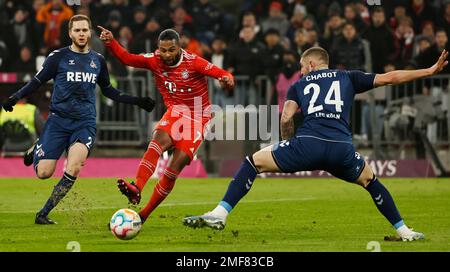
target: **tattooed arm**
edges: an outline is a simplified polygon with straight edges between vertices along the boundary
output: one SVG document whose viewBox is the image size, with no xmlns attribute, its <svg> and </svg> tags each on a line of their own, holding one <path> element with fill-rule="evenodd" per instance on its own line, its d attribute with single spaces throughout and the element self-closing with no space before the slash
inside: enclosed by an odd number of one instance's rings
<svg viewBox="0 0 450 272">
<path fill-rule="evenodd" d="M 295 101 L 289 100 L 287 100 L 284 105 L 282 114 L 281 119 L 281 136 L 282 140 L 287 140 L 293 137 L 295 133 L 294 119 L 293 118 L 294 115 L 298 109 L 298 105 Z"/>
</svg>

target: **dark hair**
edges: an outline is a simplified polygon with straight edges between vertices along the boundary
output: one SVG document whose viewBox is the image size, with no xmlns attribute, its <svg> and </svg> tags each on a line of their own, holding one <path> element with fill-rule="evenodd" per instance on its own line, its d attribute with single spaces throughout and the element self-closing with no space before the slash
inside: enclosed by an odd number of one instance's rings
<svg viewBox="0 0 450 272">
<path fill-rule="evenodd" d="M 273 35 L 280 36 L 280 32 L 277 29 L 271 28 L 267 30 L 264 34 L 264 36 Z"/>
<path fill-rule="evenodd" d="M 71 17 L 69 21 L 68 26 L 69 32 L 72 28 L 73 24 L 73 22 L 80 21 L 84 21 L 84 20 L 88 22 L 89 28 L 92 29 L 92 25 L 91 21 L 89 17 L 85 15 L 78 14 Z"/>
<path fill-rule="evenodd" d="M 178 33 L 175 30 L 171 29 L 167 29 L 163 31 L 162 31 L 159 36 L 158 41 L 161 42 L 159 41 L 175 40 L 176 45 L 177 44 L 180 44 L 180 37 Z"/>
<path fill-rule="evenodd" d="M 352 22 L 346 22 L 341 26 L 344 28 L 346 27 L 344 26 L 350 25 L 351 26 L 356 30 L 357 30 L 356 25 Z"/>
<path fill-rule="evenodd" d="M 372 15 L 375 13 L 381 13 L 385 14 L 385 10 L 381 7 L 375 7 L 372 11 Z"/>
<path fill-rule="evenodd" d="M 446 30 L 444 28 L 440 27 L 435 30 L 435 35 L 439 32 L 445 32 L 447 34 Z"/>
</svg>

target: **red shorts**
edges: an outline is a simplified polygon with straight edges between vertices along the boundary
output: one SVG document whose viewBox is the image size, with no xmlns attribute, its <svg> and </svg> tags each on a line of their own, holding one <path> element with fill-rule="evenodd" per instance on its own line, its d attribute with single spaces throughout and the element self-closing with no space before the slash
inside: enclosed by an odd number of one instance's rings
<svg viewBox="0 0 450 272">
<path fill-rule="evenodd" d="M 196 117 L 178 112 L 173 110 L 173 108 L 169 108 L 160 120 L 154 129 L 159 129 L 167 132 L 172 139 L 175 148 L 181 150 L 187 154 L 191 161 L 197 152 L 204 139 L 205 130 L 211 118 L 202 116 Z"/>
</svg>

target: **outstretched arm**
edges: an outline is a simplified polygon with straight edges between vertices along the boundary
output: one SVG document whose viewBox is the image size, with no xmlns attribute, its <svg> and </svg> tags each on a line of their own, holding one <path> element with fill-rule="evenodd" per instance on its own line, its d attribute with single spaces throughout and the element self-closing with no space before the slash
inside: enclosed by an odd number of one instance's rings
<svg viewBox="0 0 450 272">
<path fill-rule="evenodd" d="M 113 36 L 112 32 L 106 29 L 101 26 L 97 26 L 101 31 L 100 38 L 108 49 L 110 53 L 116 57 L 120 62 L 126 65 L 138 68 L 146 68 L 151 69 L 149 59 L 154 54 L 143 55 L 131 54 L 116 41 Z"/>
<path fill-rule="evenodd" d="M 107 97 L 113 100 L 118 102 L 127 104 L 136 105 L 148 112 L 152 111 L 155 105 L 155 103 L 153 99 L 149 97 L 137 97 L 129 95 L 118 90 L 111 85 L 108 71 L 105 60 L 102 58 L 100 59 L 101 65 L 101 70 L 99 76 L 98 83 L 100 87 L 103 94 Z"/>
<path fill-rule="evenodd" d="M 376 74 L 374 82 L 374 87 L 376 87 L 393 84 L 399 84 L 411 81 L 439 73 L 448 63 L 447 59 L 448 55 L 448 51 L 443 50 L 438 60 L 434 65 L 430 67 L 425 69 L 411 70 L 398 70 L 382 74 Z"/>
<path fill-rule="evenodd" d="M 282 140 L 287 140 L 293 137 L 295 133 L 295 128 L 294 121 L 293 117 L 297 110 L 298 110 L 298 103 L 292 100 L 287 100 L 284 105 L 282 114 L 280 127 Z"/>
<path fill-rule="evenodd" d="M 21 99 L 29 95 L 33 92 L 37 90 L 42 85 L 49 80 L 55 76 L 57 71 L 58 65 L 60 59 L 59 50 L 56 50 L 49 54 L 49 55 L 45 61 L 42 68 L 29 82 L 16 92 L 9 97 L 7 101 L 3 104 L 3 108 L 7 111 L 12 112 L 13 110 L 13 106 Z"/>
<path fill-rule="evenodd" d="M 204 59 L 198 56 L 195 60 L 194 65 L 195 69 L 200 73 L 207 76 L 215 78 L 219 81 L 222 88 L 223 89 L 228 90 L 232 90 L 234 87 L 234 78 L 232 74 L 220 68 Z"/>
</svg>

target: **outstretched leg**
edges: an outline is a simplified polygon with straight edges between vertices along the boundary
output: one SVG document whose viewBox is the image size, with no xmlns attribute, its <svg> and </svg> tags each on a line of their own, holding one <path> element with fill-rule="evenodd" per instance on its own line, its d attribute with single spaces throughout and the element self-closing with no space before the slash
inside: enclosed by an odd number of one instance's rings
<svg viewBox="0 0 450 272">
<path fill-rule="evenodd" d="M 161 178 L 154 188 L 154 190 L 150 199 L 146 206 L 139 212 L 139 214 L 143 222 L 144 222 L 155 208 L 169 195 L 173 188 L 178 175 L 187 164 L 189 163 L 190 159 L 188 155 L 179 149 L 175 149 L 171 159 Z"/>
<path fill-rule="evenodd" d="M 130 203 L 135 204 L 139 204 L 141 197 L 141 193 L 146 184 L 148 180 L 153 174 L 156 169 L 157 164 L 160 157 L 162 153 L 169 149 L 173 144 L 171 139 L 168 133 L 162 130 L 156 129 L 153 134 L 151 142 L 149 143 L 147 151 L 144 154 L 141 160 L 137 171 L 136 178 L 136 183 L 132 182 L 130 183 L 122 179 L 118 179 L 118 186 L 120 191 L 125 195 L 126 195 Z"/>
<path fill-rule="evenodd" d="M 83 166 L 88 155 L 88 150 L 85 144 L 77 142 L 70 147 L 68 154 L 67 163 L 67 167 L 60 181 L 55 186 L 53 191 L 51 195 L 42 209 L 37 213 L 35 221 L 36 224 L 54 224 L 57 223 L 48 218 L 48 215 L 65 196 L 69 191 L 72 187 Z M 40 166 L 41 162 L 39 163 L 38 172 Z"/>
<path fill-rule="evenodd" d="M 251 188 L 257 174 L 264 172 L 281 172 L 272 155 L 272 150 L 273 146 L 269 146 L 257 152 L 251 156 L 246 157 L 241 166 L 230 183 L 227 192 L 216 208 L 212 211 L 200 216 L 193 216 L 184 218 L 183 223 L 190 227 L 200 227 L 207 226 L 211 228 L 220 230 L 225 227 L 226 219 L 228 215 L 237 204 L 248 192 Z"/>
<path fill-rule="evenodd" d="M 401 239 L 405 241 L 409 241 L 421 239 L 424 239 L 424 235 L 421 233 L 413 231 L 407 227 L 402 219 L 398 210 L 390 193 L 389 192 L 373 173 L 369 165 L 365 164 L 364 168 L 361 174 L 355 183 L 359 184 L 367 190 L 370 194 L 377 208 L 393 226 L 396 230 Z"/>
</svg>

